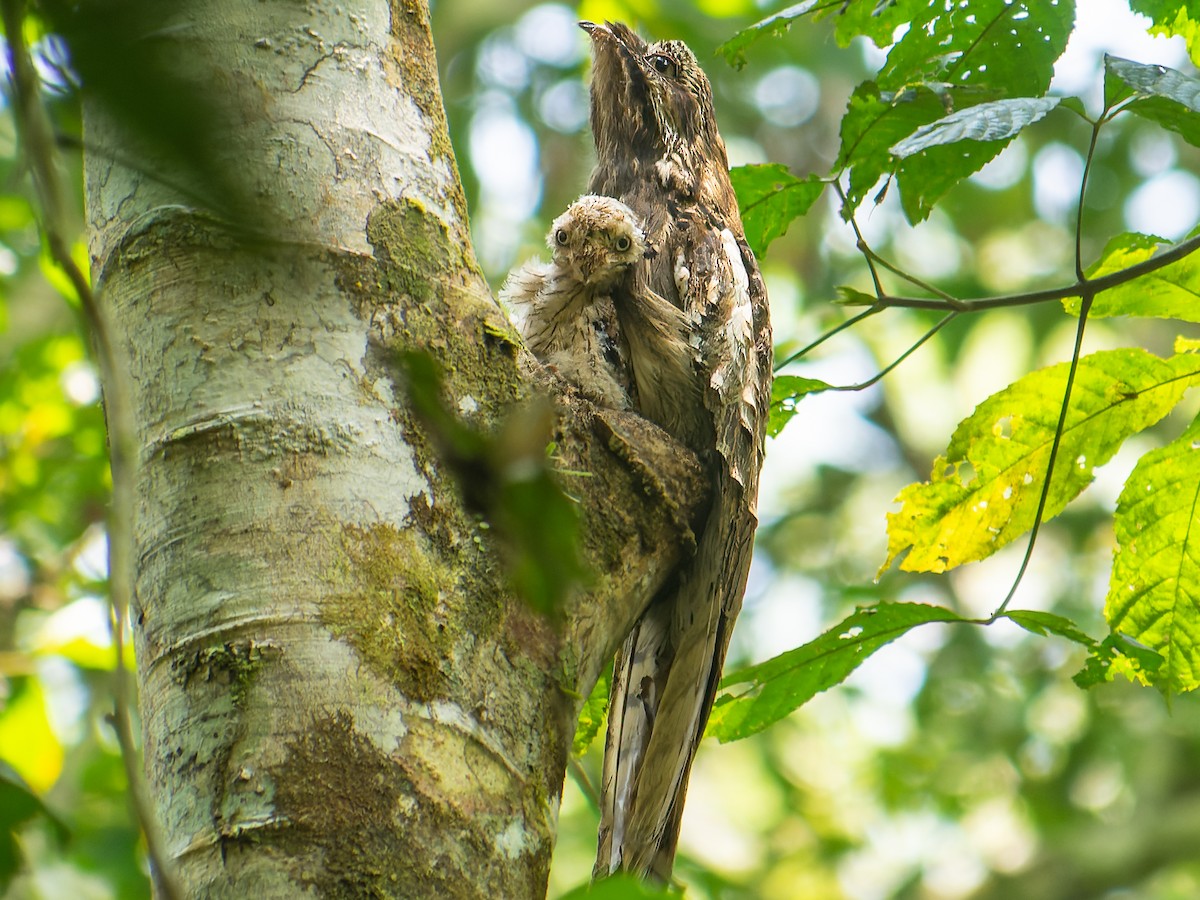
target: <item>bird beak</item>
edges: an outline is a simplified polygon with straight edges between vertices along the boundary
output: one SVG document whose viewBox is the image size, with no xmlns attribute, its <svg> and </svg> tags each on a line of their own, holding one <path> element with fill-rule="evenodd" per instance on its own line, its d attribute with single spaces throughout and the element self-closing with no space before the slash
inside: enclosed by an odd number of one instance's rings
<svg viewBox="0 0 1200 900">
<path fill-rule="evenodd" d="M 606 41 L 620 43 L 608 24 L 599 24 L 586 20 L 578 22 L 579 27 L 585 31 L 593 42 L 602 43 Z"/>
</svg>

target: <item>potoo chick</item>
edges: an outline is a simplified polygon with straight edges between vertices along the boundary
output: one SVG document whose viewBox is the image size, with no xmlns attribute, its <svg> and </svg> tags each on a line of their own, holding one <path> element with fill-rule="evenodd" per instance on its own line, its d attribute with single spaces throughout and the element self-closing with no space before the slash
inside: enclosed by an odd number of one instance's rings
<svg viewBox="0 0 1200 900">
<path fill-rule="evenodd" d="M 554 221 L 546 238 L 553 257 L 549 264 L 534 259 L 511 273 L 500 292 L 500 299 L 510 307 L 527 346 L 542 363 L 551 367 L 593 402 L 610 408 L 629 409 L 634 403 L 627 347 L 623 340 L 611 296 L 619 283 L 628 277 L 631 267 L 644 259 L 648 248 L 639 220 L 627 206 L 611 197 L 586 195 L 574 202 Z"/>
<path fill-rule="evenodd" d="M 735 618 L 741 609 L 757 522 L 755 512 L 770 394 L 772 347 L 766 292 L 753 255 L 746 243 L 728 171 L 727 154 L 715 120 L 711 85 L 690 49 L 680 41 L 646 42 L 624 24 L 581 22 L 592 44 L 591 123 L 598 159 L 588 190 L 618 198 L 639 218 L 656 255 L 638 262 L 613 296 L 617 317 L 629 347 L 638 409 L 695 452 L 708 469 L 712 485 L 710 509 L 697 535 L 696 555 L 682 565 L 647 608 L 619 651 L 615 664 L 603 774 L 597 876 L 624 869 L 664 881 L 670 877 L 691 766 L 713 702 Z M 681 313 L 689 355 L 671 354 L 646 322 L 641 299 L 658 296 Z M 688 390 L 662 390 L 685 380 Z"/>
</svg>

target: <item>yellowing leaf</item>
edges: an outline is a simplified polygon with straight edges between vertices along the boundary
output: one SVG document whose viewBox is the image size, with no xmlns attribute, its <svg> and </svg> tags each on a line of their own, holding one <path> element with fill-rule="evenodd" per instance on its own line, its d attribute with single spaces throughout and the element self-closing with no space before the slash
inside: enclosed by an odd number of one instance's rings
<svg viewBox="0 0 1200 900">
<path fill-rule="evenodd" d="M 906 551 L 902 570 L 940 572 L 989 556 L 1033 527 L 1066 382 L 1067 362 L 1031 373 L 984 401 L 955 431 L 945 456 L 936 459 L 930 481 L 906 487 L 897 498 L 903 508 L 888 515 L 889 548 L 884 568 Z M 1052 517 L 1091 482 L 1093 469 L 1109 460 L 1127 437 L 1148 427 L 1171 411 L 1188 388 L 1200 380 L 1200 357 L 1188 353 L 1162 359 L 1139 349 L 1129 348 L 1095 353 L 1080 360 L 1044 517 Z"/>
<path fill-rule="evenodd" d="M 51 729 L 46 710 L 45 700 L 39 681 L 34 678 L 24 678 L 0 714 L 0 757 L 21 775 L 35 791 L 43 792 L 53 785 L 61 772 L 64 759 L 63 748 Z"/>
</svg>

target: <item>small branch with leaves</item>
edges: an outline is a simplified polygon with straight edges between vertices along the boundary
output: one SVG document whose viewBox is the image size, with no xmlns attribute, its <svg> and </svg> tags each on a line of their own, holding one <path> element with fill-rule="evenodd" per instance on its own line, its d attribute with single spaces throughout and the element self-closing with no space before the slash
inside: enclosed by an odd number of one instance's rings
<svg viewBox="0 0 1200 900">
<path fill-rule="evenodd" d="M 877 79 L 856 88 L 842 123 L 842 150 L 829 177 L 798 178 L 779 165 L 746 166 L 734 172 L 748 237 L 760 255 L 832 185 L 871 279 L 873 293 L 842 288 L 842 305 L 867 307 L 780 361 L 773 392 L 770 434 L 780 433 L 808 394 L 832 390 L 860 390 L 875 384 L 950 322 L 963 314 L 1057 302 L 1077 321 L 1070 361 L 1029 373 L 983 402 L 956 429 L 944 454 L 933 462 L 930 480 L 902 490 L 899 511 L 888 514 L 889 547 L 882 572 L 898 559 L 903 571 L 937 573 L 984 558 L 1026 534 L 1025 551 L 1006 595 L 986 619 L 966 619 L 946 608 L 886 602 L 861 609 L 816 640 L 762 664 L 726 677 L 710 731 L 726 741 L 758 730 L 851 672 L 870 652 L 925 621 L 990 625 L 1004 618 L 1036 634 L 1060 636 L 1087 649 L 1087 663 L 1075 681 L 1089 687 L 1120 674 L 1170 692 L 1200 687 L 1187 673 L 1200 669 L 1200 654 L 1170 629 L 1177 609 L 1145 567 L 1170 569 L 1195 549 L 1190 530 L 1147 515 L 1144 506 L 1164 507 L 1200 494 L 1200 464 L 1192 460 L 1198 426 L 1138 462 L 1118 503 L 1115 524 L 1118 541 L 1106 614 L 1112 635 L 1096 642 L 1063 617 L 1009 609 L 1031 561 L 1042 523 L 1057 514 L 1091 482 L 1094 469 L 1111 459 L 1126 439 L 1160 421 L 1200 379 L 1200 360 L 1190 342 L 1179 340 L 1174 356 L 1163 358 L 1136 347 L 1083 354 L 1083 338 L 1089 319 L 1121 315 L 1200 321 L 1200 233 L 1170 245 L 1153 235 L 1115 235 L 1090 267 L 1084 259 L 1085 199 L 1103 129 L 1125 113 L 1153 122 L 1200 147 L 1200 79 L 1163 67 L 1106 57 L 1104 108 L 1092 119 L 1076 99 L 1038 96 L 981 102 L 944 82 L 936 85 L 884 66 Z M 897 181 L 909 221 L 919 222 L 952 184 L 977 170 L 1025 128 L 1062 107 L 1091 125 L 1075 209 L 1073 281 L 1067 285 L 972 299 L 957 298 L 896 266 L 868 245 L 854 215 L 877 179 L 886 179 L 879 201 Z M 893 309 L 940 311 L 944 316 L 894 361 L 860 384 L 837 386 L 786 370 L 833 337 Z M 795 17 L 840 14 L 815 4 L 800 4 L 743 32 L 723 48 L 732 63 L 744 62 L 744 51 L 763 35 L 782 32 Z M 963 49 L 944 58 L 984 80 L 989 48 L 941 26 Z M 1037 23 L 1005 21 L 1013 35 L 1032 26 L 1044 45 L 1063 40 L 1068 31 L 1048 8 L 1033 15 Z M 909 296 L 887 290 L 885 274 L 901 279 L 925 294 Z M 914 20 L 904 40 L 921 41 L 924 30 Z M 956 12 L 931 10 L 922 15 L 953 18 Z M 1159 473 L 1170 465 L 1169 490 Z M 1048 78 L 1028 89 L 1046 91 Z"/>
</svg>

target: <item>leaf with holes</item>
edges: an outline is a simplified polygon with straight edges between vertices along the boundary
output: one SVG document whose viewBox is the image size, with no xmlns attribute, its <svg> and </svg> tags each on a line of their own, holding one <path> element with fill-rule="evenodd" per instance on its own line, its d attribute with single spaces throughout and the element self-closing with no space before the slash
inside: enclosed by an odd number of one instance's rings
<svg viewBox="0 0 1200 900">
<path fill-rule="evenodd" d="M 1112 634 L 1093 646 L 1083 668 L 1071 678 L 1081 689 L 1089 689 L 1098 685 L 1114 681 L 1117 676 L 1122 676 L 1131 682 L 1149 687 L 1157 682 L 1156 676 L 1164 661 L 1158 653 L 1118 634 Z"/>
<path fill-rule="evenodd" d="M 900 158 L 906 158 L 935 146 L 949 144 L 964 140 L 989 141 L 1009 139 L 1025 127 L 1038 121 L 1059 104 L 1058 98 L 1017 98 L 983 103 L 956 112 L 922 127 L 890 148 L 891 153 Z"/>
<path fill-rule="evenodd" d="M 877 80 L 883 90 L 896 90 L 915 83 L 941 83 L 954 88 L 984 88 L 1008 97 L 1041 97 L 1050 85 L 1054 64 L 1065 48 L 1072 29 L 1075 3 L 1070 0 L 973 0 L 969 3 L 916 3 L 909 28 L 891 50 Z"/>
<path fill-rule="evenodd" d="M 897 498 L 903 508 L 888 515 L 889 547 L 883 570 L 907 550 L 900 567 L 907 571 L 942 572 L 989 556 L 1032 528 L 1041 494 L 1070 364 L 1063 363 L 1031 373 L 986 400 L 956 428 L 945 456 L 936 459 L 930 481 L 906 487 Z M 1094 353 L 1080 360 L 1044 513 L 1045 518 L 1054 517 L 1091 482 L 1094 468 L 1108 461 L 1127 437 L 1145 429 L 1170 412 L 1187 389 L 1200 381 L 1200 356 L 1185 353 L 1164 359 L 1134 347 Z"/>
<path fill-rule="evenodd" d="M 724 56 L 727 63 L 739 70 L 747 64 L 745 53 L 746 49 L 764 36 L 784 34 L 790 27 L 793 20 L 810 12 L 817 4 L 818 0 L 805 0 L 769 16 L 738 32 L 730 39 L 718 47 L 716 51 Z"/>
<path fill-rule="evenodd" d="M 1093 317 L 1132 316 L 1171 318 L 1200 323 L 1200 253 L 1192 253 L 1182 259 L 1102 292 L 1095 297 L 1089 314 Z M 1119 272 L 1151 259 L 1168 242 L 1155 236 L 1135 233 L 1125 233 L 1112 238 L 1105 247 L 1099 260 L 1087 270 L 1087 278 L 1094 280 Z M 1069 314 L 1077 315 L 1080 308 L 1080 297 L 1063 299 L 1063 307 Z"/>
<path fill-rule="evenodd" d="M 917 626 L 934 622 L 964 622 L 957 613 L 941 607 L 915 603 L 881 603 L 859 609 L 850 616 L 812 641 L 757 665 L 733 673 L 723 678 L 706 733 L 724 742 L 741 739 L 762 730 L 790 713 L 817 694 L 840 683 L 874 652 Z"/>
<path fill-rule="evenodd" d="M 840 47 L 848 47 L 855 38 L 867 37 L 880 49 L 885 49 L 893 44 L 897 28 L 908 24 L 913 18 L 913 8 L 923 12 L 925 4 L 882 2 L 878 0 L 844 0 L 840 3 L 828 4 L 814 13 L 814 19 L 819 20 L 831 15 L 836 16 L 834 35 Z"/>
<path fill-rule="evenodd" d="M 1200 475 L 1200 421 L 1196 421 L 1178 439 L 1143 456 L 1128 479 L 1118 501 L 1113 527 L 1117 543 L 1104 615 L 1113 631 L 1125 635 L 1162 655 L 1165 662 L 1157 674 L 1157 684 L 1172 692 L 1190 691 L 1200 685 Z"/>
</svg>

